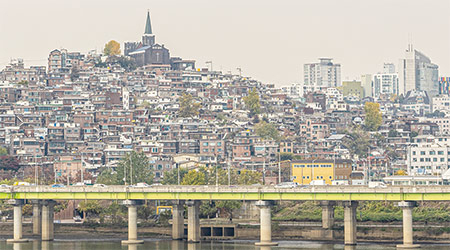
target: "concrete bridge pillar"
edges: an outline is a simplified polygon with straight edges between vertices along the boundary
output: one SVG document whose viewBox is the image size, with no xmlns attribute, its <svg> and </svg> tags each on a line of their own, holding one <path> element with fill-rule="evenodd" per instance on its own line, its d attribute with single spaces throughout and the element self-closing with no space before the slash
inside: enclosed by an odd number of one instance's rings
<svg viewBox="0 0 450 250">
<path fill-rule="evenodd" d="M 174 205 L 173 204 L 172 221 L 172 239 L 175 240 L 182 240 L 184 237 L 184 201 L 176 201 Z"/>
<path fill-rule="evenodd" d="M 358 205 L 358 201 L 345 201 L 343 202 L 344 210 L 344 241 L 345 245 L 355 245 L 357 244 L 356 235 L 357 231 L 356 230 L 356 209 Z"/>
<path fill-rule="evenodd" d="M 42 203 L 42 230 L 41 235 L 42 241 L 50 241 L 54 240 L 54 206 L 56 202 L 52 200 L 44 200 Z"/>
<path fill-rule="evenodd" d="M 200 242 L 200 227 L 199 212 L 199 208 L 200 202 L 198 201 L 193 201 L 189 200 L 191 201 L 186 201 L 186 205 L 188 206 L 188 234 L 187 241 L 191 243 L 195 243 Z"/>
<path fill-rule="evenodd" d="M 322 228 L 325 229 L 331 229 L 333 228 L 335 219 L 334 218 L 334 211 L 336 203 L 335 201 L 322 201 L 321 200 L 320 205 L 322 208 Z"/>
<path fill-rule="evenodd" d="M 13 200 L 8 200 L 8 204 L 12 205 L 14 206 L 13 211 L 13 239 L 8 239 L 7 242 L 10 243 L 16 243 L 27 242 L 28 240 L 22 238 L 22 209 L 24 202 L 23 200 L 19 200 L 11 199 Z"/>
<path fill-rule="evenodd" d="M 138 240 L 137 235 L 137 206 L 142 204 L 142 201 L 138 200 L 125 200 L 121 203 L 129 208 L 128 209 L 128 240 L 124 240 L 120 243 L 125 244 L 141 244 L 145 242 L 142 240 Z"/>
<path fill-rule="evenodd" d="M 41 200 L 31 200 L 32 205 L 33 209 L 33 215 L 32 219 L 33 227 L 33 234 L 35 235 L 39 235 L 41 234 L 42 224 L 42 220 L 41 215 L 42 205 L 40 201 Z"/>
<path fill-rule="evenodd" d="M 413 222 L 412 211 L 415 206 L 416 206 L 416 202 L 412 201 L 402 201 L 404 202 L 399 202 L 398 205 L 403 211 L 403 244 L 401 245 L 397 245 L 397 248 L 420 248 L 420 245 L 414 245 L 413 242 Z"/>
<path fill-rule="evenodd" d="M 255 243 L 255 245 L 260 246 L 275 246 L 279 244 L 276 242 L 272 242 L 271 239 L 271 210 L 272 202 L 270 201 L 257 201 L 256 204 L 260 209 L 260 242 Z"/>
</svg>

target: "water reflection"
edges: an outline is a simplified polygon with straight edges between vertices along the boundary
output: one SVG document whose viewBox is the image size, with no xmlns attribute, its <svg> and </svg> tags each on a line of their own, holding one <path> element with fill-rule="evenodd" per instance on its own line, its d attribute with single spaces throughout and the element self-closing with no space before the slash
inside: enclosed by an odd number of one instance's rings
<svg viewBox="0 0 450 250">
<path fill-rule="evenodd" d="M 13 243 L 13 249 L 16 250 L 22 250 L 22 245 L 25 243 Z"/>
<path fill-rule="evenodd" d="M 344 248 L 344 250 L 356 250 L 356 246 L 354 245 L 345 245 Z"/>
<path fill-rule="evenodd" d="M 119 240 L 87 241 L 75 239 L 71 240 L 58 240 L 49 242 L 37 240 L 25 243 L 18 243 L 8 244 L 4 241 L 0 241 L 0 250 L 57 250 L 61 249 L 66 250 L 90 250 L 94 249 L 99 250 L 145 250 L 149 249 L 164 250 L 174 249 L 175 250 L 271 250 L 292 249 L 315 250 L 396 250 L 395 244 L 360 244 L 356 246 L 345 246 L 342 244 L 332 244 L 316 242 L 298 241 L 283 241 L 279 242 L 279 246 L 267 247 L 269 246 L 257 247 L 254 245 L 254 241 L 230 241 L 214 242 L 188 243 L 185 241 L 173 240 L 175 241 L 167 240 L 149 239 L 142 244 L 122 246 Z M 423 245 L 421 249 L 438 250 L 446 250 L 450 249 L 450 244 L 445 245 Z"/>
<path fill-rule="evenodd" d="M 128 250 L 137 250 L 138 249 L 138 245 L 136 244 L 128 244 Z"/>
</svg>

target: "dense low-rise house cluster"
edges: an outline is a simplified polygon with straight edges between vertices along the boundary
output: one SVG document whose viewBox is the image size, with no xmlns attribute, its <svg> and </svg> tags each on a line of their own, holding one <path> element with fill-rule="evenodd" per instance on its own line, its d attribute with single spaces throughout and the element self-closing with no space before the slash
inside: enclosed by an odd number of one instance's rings
<svg viewBox="0 0 450 250">
<path fill-rule="evenodd" d="M 325 82 L 317 72 L 307 75 L 309 87 L 295 85 L 281 88 L 255 80 L 250 77 L 195 67 L 195 61 L 171 56 L 168 49 L 156 43 L 148 15 L 144 35 L 141 42 L 126 42 L 124 56 L 106 56 L 92 51 L 86 54 L 59 49 L 49 52 L 48 66 L 25 66 L 23 60 L 14 60 L 0 72 L 0 146 L 6 148 L 9 154 L 17 159 L 21 170 L 13 174 L 18 178 L 39 166 L 55 178 L 73 178 L 84 169 L 96 176 L 105 168 L 115 169 L 119 161 L 132 151 L 144 153 L 149 159 L 149 168 L 153 170 L 155 181 L 160 181 L 166 172 L 181 167 L 192 169 L 202 166 L 217 166 L 260 171 L 266 183 L 291 180 L 305 185 L 314 180 L 324 180 L 326 184 L 360 184 L 363 180 L 385 180 L 395 184 L 410 182 L 416 176 L 432 176 L 431 182 L 437 179 L 444 184 L 448 168 L 448 146 L 450 126 L 448 93 L 429 95 L 427 91 L 413 89 L 405 93 L 398 92 L 400 82 L 393 64 L 384 64 L 384 71 L 374 76 L 366 75 L 359 81 L 340 82 L 340 64 L 331 64 L 331 59 L 322 59 L 315 67 L 333 67 L 333 75 Z M 366 126 L 367 114 L 366 103 L 378 103 L 382 118 L 377 129 L 369 131 Z M 257 110 L 246 102 L 253 92 L 257 93 Z"/>
</svg>

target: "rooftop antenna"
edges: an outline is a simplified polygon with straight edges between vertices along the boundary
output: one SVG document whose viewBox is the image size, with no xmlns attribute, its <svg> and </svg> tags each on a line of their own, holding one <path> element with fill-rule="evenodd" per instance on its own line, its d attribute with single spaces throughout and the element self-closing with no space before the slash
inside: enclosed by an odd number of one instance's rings
<svg viewBox="0 0 450 250">
<path fill-rule="evenodd" d="M 408 33 L 408 50 L 409 52 L 413 50 L 412 37 L 412 33 Z"/>
</svg>

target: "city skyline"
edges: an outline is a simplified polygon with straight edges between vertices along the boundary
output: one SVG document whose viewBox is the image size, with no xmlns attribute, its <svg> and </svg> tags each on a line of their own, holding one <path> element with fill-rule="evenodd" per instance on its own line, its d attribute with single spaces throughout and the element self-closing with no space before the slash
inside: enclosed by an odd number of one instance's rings
<svg viewBox="0 0 450 250">
<path fill-rule="evenodd" d="M 450 75 L 450 23 L 446 13 L 450 7 L 448 1 L 375 1 L 361 3 L 357 1 L 317 1 L 317 3 L 286 1 L 276 4 L 265 1 L 214 3 L 196 1 L 187 3 L 175 1 L 169 3 L 136 1 L 131 5 L 118 3 L 107 5 L 105 1 L 88 2 L 82 1 L 62 5 L 52 0 L 45 0 L 40 2 L 22 1 L 11 3 L 0 11 L 0 32 L 9 39 L 2 39 L 0 43 L 0 67 L 4 68 L 12 58 L 24 58 L 26 65 L 46 65 L 49 52 L 56 48 L 66 48 L 73 51 L 87 52 L 92 49 L 101 50 L 106 42 L 113 39 L 120 43 L 122 51 L 124 42 L 138 39 L 143 32 L 146 12 L 149 8 L 152 18 L 153 31 L 158 37 L 158 42 L 171 48 L 174 55 L 197 61 L 197 67 L 207 67 L 205 61 L 213 61 L 213 69 L 237 73 L 237 67 L 242 68 L 243 74 L 265 82 L 269 82 L 281 86 L 303 81 L 303 64 L 316 62 L 318 57 L 328 57 L 342 65 L 342 81 L 358 79 L 362 74 L 374 74 L 382 71 L 383 63 L 397 63 L 404 54 L 410 35 L 415 48 L 430 57 L 439 67 L 440 76 Z M 383 11 L 382 20 L 377 18 L 378 11 Z M 82 19 L 76 10 L 83 10 Z M 38 38 L 30 43 L 29 37 Z M 30 7 L 24 9 L 24 4 Z"/>
</svg>

